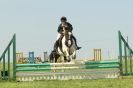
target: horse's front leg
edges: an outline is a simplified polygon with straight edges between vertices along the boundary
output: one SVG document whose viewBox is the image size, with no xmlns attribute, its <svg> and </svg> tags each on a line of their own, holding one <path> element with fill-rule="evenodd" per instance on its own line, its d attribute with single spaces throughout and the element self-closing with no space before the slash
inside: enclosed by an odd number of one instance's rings
<svg viewBox="0 0 133 88">
<path fill-rule="evenodd" d="M 70 62 L 71 61 L 70 56 L 67 56 L 67 62 Z"/>
<path fill-rule="evenodd" d="M 60 58 L 61 58 L 61 62 L 64 63 L 64 56 L 61 55 Z"/>
<path fill-rule="evenodd" d="M 67 50 L 66 54 L 66 58 L 69 63 L 71 60 L 68 50 Z"/>
</svg>

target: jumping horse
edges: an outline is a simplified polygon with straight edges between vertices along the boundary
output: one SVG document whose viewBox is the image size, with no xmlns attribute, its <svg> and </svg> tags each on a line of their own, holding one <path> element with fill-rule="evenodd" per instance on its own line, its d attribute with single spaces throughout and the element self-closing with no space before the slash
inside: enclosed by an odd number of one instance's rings
<svg viewBox="0 0 133 88">
<path fill-rule="evenodd" d="M 63 62 L 67 62 L 74 61 L 76 58 L 76 47 L 75 42 L 72 36 L 73 36 L 71 32 L 70 32 L 64 27 L 63 26 L 63 31 L 61 36 L 63 36 L 63 37 L 59 39 L 59 44 L 57 50 L 58 51 L 52 51 L 50 55 L 49 54 L 50 62 L 57 62 L 57 60 L 60 56 Z"/>
</svg>

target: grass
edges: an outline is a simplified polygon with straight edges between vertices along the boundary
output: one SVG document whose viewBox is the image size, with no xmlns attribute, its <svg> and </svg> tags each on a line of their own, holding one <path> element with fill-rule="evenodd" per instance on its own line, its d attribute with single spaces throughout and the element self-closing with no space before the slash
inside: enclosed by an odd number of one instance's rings
<svg viewBox="0 0 133 88">
<path fill-rule="evenodd" d="M 89 80 L 67 80 L 63 81 L 65 80 L 61 80 L 45 81 L 47 80 L 43 81 L 39 81 L 27 82 L 23 82 L 7 81 L 1 81 L 0 79 L 0 88 L 133 88 L 133 77 L 126 77 L 122 79 L 121 78 L 115 79 L 105 79 Z"/>
</svg>

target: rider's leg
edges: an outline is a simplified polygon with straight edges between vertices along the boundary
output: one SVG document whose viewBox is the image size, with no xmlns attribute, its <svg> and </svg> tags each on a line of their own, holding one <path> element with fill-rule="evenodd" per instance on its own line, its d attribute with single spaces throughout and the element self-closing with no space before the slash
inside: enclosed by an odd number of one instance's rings
<svg viewBox="0 0 133 88">
<path fill-rule="evenodd" d="M 56 51 L 58 47 L 58 40 L 56 40 L 56 42 L 54 44 L 54 51 Z"/>
<path fill-rule="evenodd" d="M 77 48 L 77 50 L 81 49 L 82 48 L 77 45 L 77 40 L 73 34 L 72 36 L 75 42 L 75 44 Z"/>
<path fill-rule="evenodd" d="M 59 39 L 61 35 L 60 32 L 57 36 L 57 39 L 55 43 L 54 44 L 54 50 L 56 51 L 58 47 L 59 43 Z"/>
<path fill-rule="evenodd" d="M 61 35 L 62 34 L 58 33 L 57 38 L 58 41 L 59 39 Z"/>
</svg>

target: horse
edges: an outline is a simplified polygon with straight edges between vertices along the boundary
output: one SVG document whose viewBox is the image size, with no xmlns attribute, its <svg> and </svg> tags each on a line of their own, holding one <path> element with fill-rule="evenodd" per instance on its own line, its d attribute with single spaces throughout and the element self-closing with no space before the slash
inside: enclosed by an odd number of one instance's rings
<svg viewBox="0 0 133 88">
<path fill-rule="evenodd" d="M 49 57 L 50 57 L 50 61 L 53 62 L 57 62 L 57 60 L 60 56 L 62 59 L 62 61 L 67 62 L 69 62 L 73 60 L 73 62 L 76 58 L 76 48 L 75 41 L 74 41 L 72 33 L 70 32 L 66 29 L 65 28 L 64 26 L 63 29 L 62 36 L 64 36 L 59 39 L 59 44 L 57 50 L 58 51 L 52 51 Z"/>
</svg>

